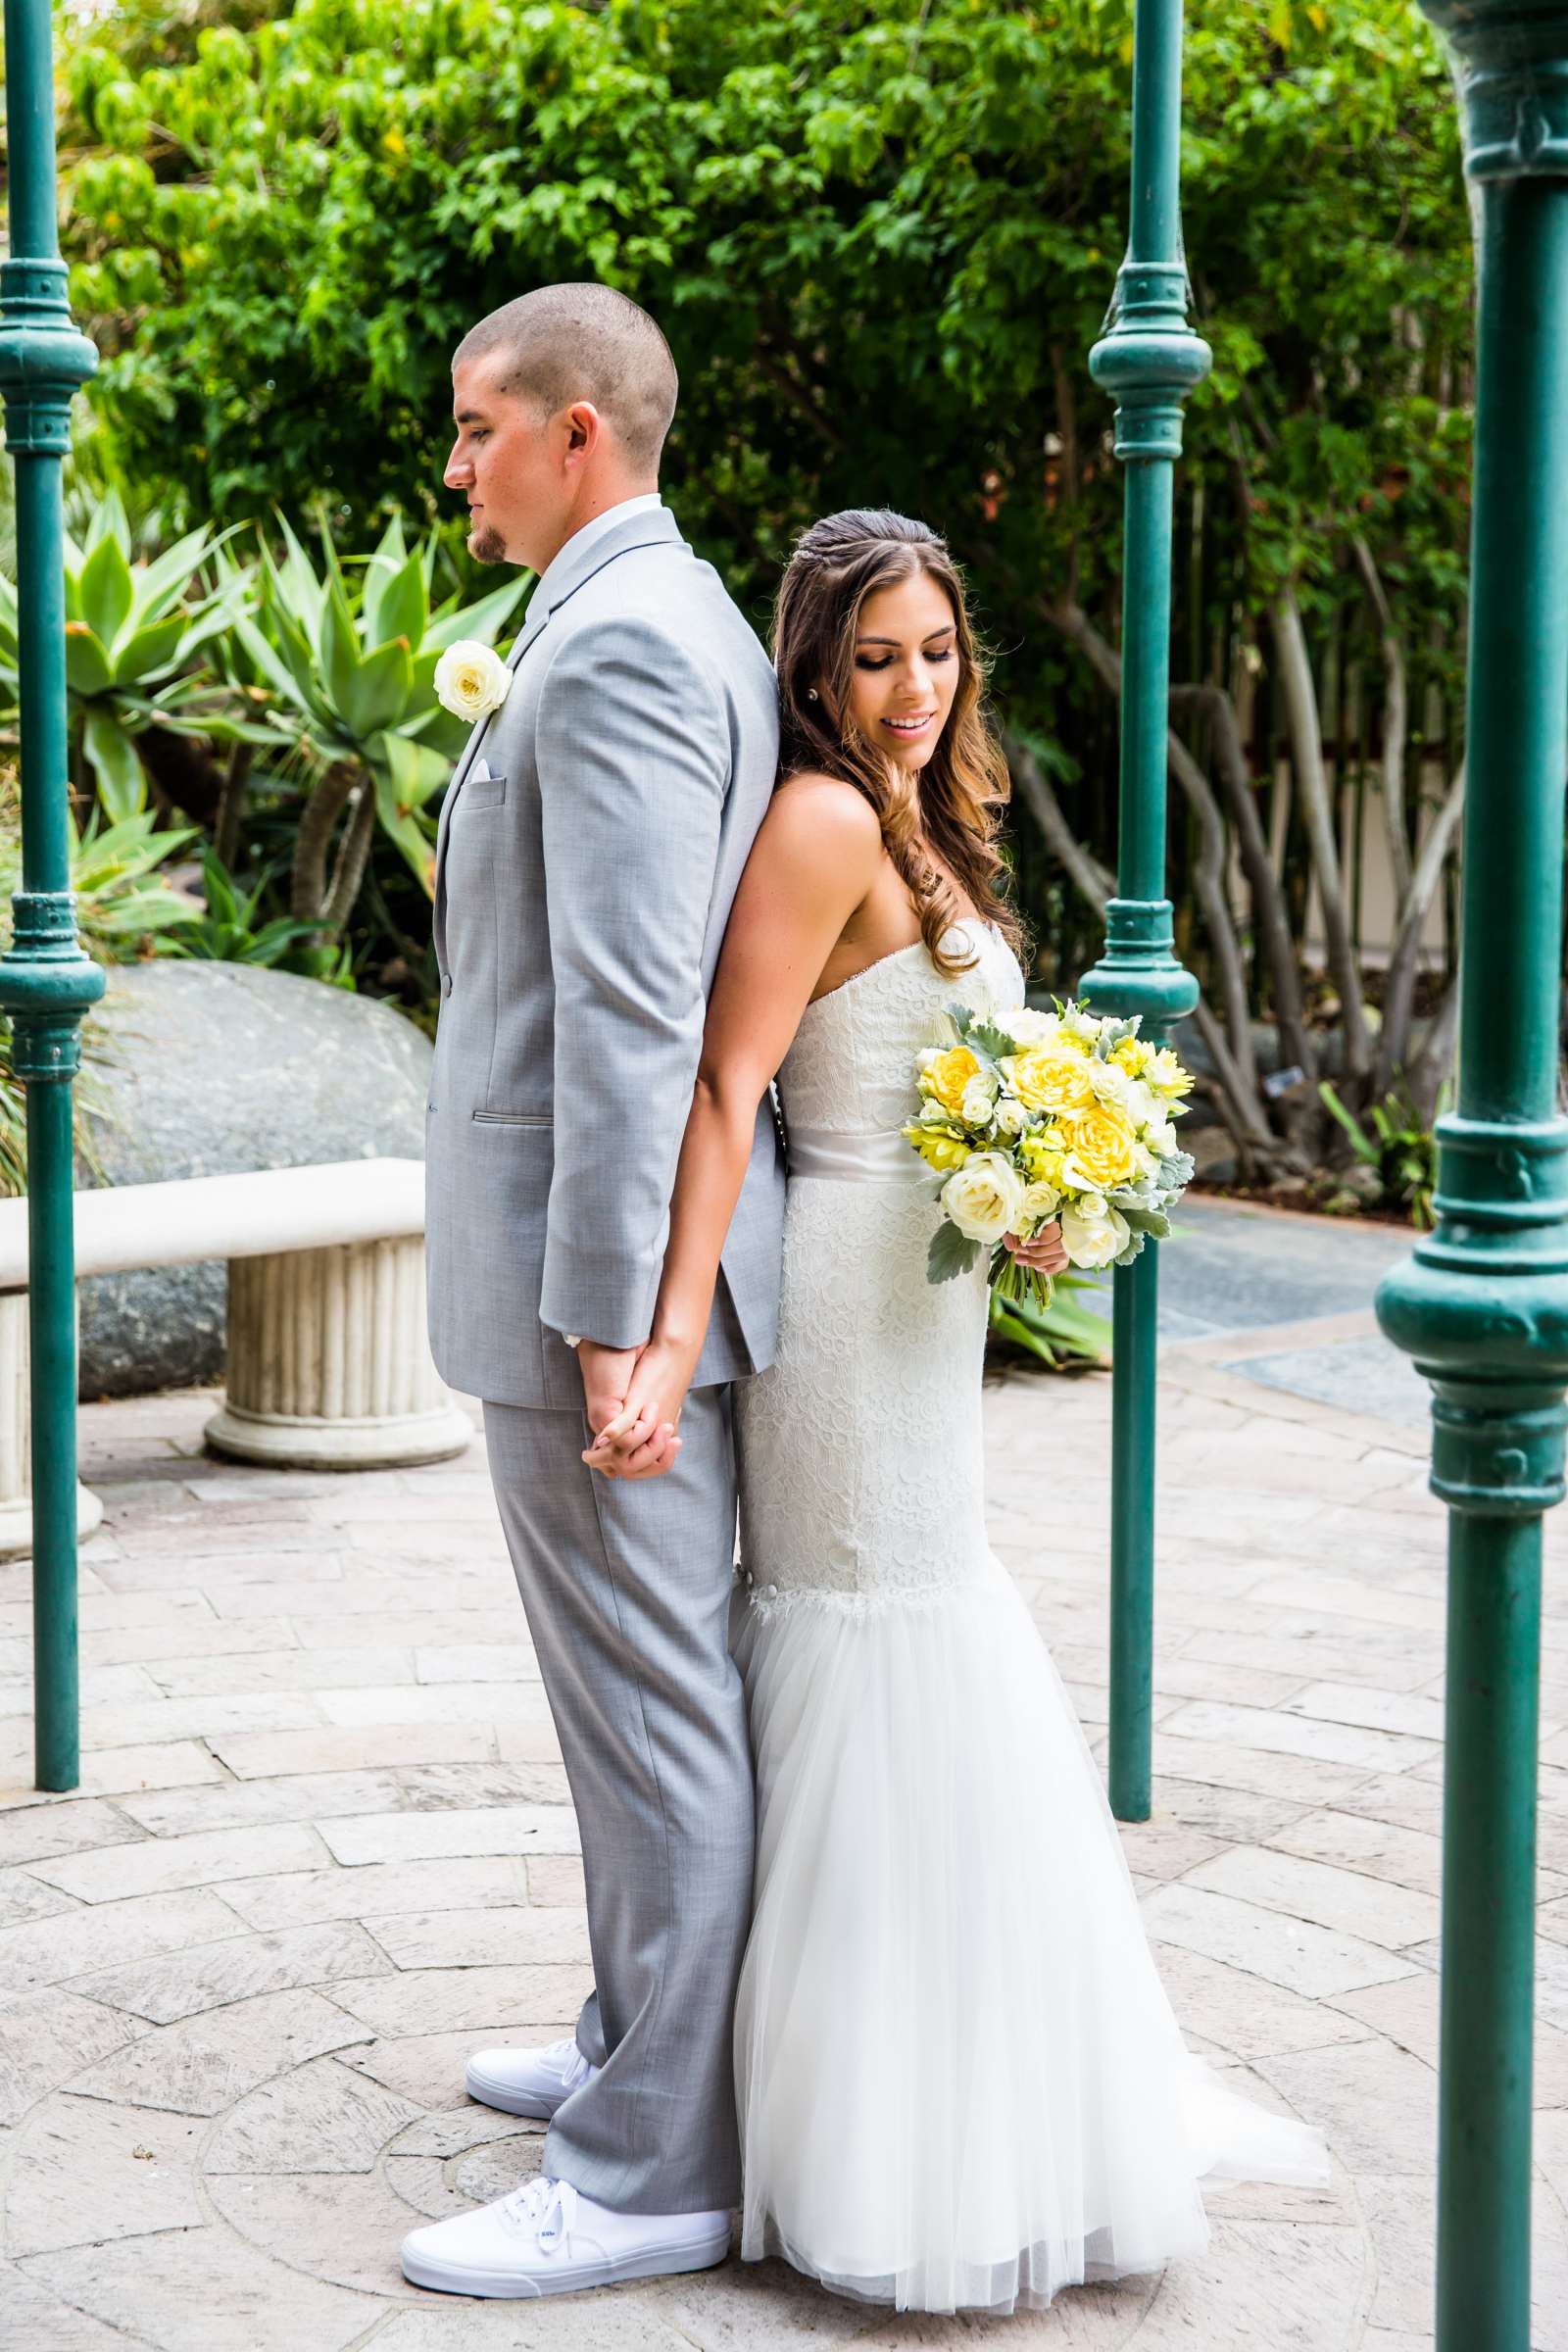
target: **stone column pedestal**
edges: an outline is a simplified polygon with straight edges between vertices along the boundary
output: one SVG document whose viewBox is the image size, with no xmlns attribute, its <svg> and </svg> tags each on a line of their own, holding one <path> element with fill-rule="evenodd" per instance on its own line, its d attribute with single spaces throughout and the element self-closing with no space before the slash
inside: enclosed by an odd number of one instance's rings
<svg viewBox="0 0 1568 2352">
<path fill-rule="evenodd" d="M 18 1292 L 0 1295 L 0 1559 L 30 1555 L 33 1548 L 33 1519 L 30 1469 L 30 1356 L 28 1294 Z M 76 1489 L 76 1528 L 78 1541 L 92 1534 L 102 1522 L 102 1502 L 78 1483 Z"/>
<path fill-rule="evenodd" d="M 443 1385 L 430 1357 L 426 1330 L 422 1236 L 417 1235 L 229 1260 L 226 1399 L 204 1429 L 206 1443 L 215 1452 L 247 1461 L 309 1469 L 349 1469 L 415 1465 L 453 1457 L 472 1443 L 473 1425 Z"/>
</svg>

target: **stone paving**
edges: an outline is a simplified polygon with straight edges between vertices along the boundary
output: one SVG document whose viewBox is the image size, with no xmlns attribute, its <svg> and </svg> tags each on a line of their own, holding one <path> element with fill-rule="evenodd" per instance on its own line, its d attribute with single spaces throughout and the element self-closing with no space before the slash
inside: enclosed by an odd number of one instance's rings
<svg viewBox="0 0 1568 2352">
<path fill-rule="evenodd" d="M 81 1468 L 107 1508 L 81 1565 L 83 1787 L 68 1798 L 31 1790 L 27 1562 L 0 1567 L 0 2343 L 32 2352 L 767 2352 L 960 2344 L 1407 2352 L 1430 2345 L 1443 1647 L 1443 1515 L 1424 1490 L 1425 1441 L 1362 1304 L 1300 1318 L 1294 1293 L 1250 1319 L 1214 1298 L 1203 1316 L 1177 1302 L 1163 1358 L 1154 1819 L 1123 1832 L 1162 1971 L 1191 2040 L 1266 2100 L 1325 2126 L 1336 2172 L 1322 2194 L 1246 2185 L 1213 2191 L 1210 2251 L 1154 2278 L 1063 2294 L 1048 2314 L 959 2322 L 897 2317 L 832 2298 L 771 2262 L 527 2307 L 433 2297 L 402 2282 L 396 2246 L 410 2223 L 499 2193 L 537 2167 L 540 2130 L 466 2102 L 462 2060 L 475 2042 L 566 2030 L 589 1981 L 577 1842 L 559 1757 L 489 1492 L 482 1450 L 426 1470 L 321 1477 L 244 1469 L 202 1454 L 209 1391 L 85 1407 Z M 1104 1727 L 1107 1383 L 1015 1376 L 987 1393 L 993 1535 L 1035 1610 L 1094 1740 Z M 1552 1522 L 1544 1714 L 1535 2348 L 1568 2345 L 1568 1521 Z"/>
</svg>

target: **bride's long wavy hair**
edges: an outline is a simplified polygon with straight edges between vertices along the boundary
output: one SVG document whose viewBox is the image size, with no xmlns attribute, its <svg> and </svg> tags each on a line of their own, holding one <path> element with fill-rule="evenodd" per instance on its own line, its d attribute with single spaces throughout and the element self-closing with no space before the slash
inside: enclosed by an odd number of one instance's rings
<svg viewBox="0 0 1568 2352">
<path fill-rule="evenodd" d="M 968 615 L 960 574 L 944 542 L 923 523 L 887 510 L 848 510 L 823 517 L 800 535 L 780 585 L 774 609 L 773 653 L 781 699 L 781 777 L 811 770 L 842 778 L 861 793 L 878 816 L 887 853 L 909 891 L 925 945 L 944 977 L 970 966 L 943 952 L 942 941 L 959 911 L 952 887 L 923 852 L 928 842 L 982 915 L 994 920 L 1023 959 L 1023 926 L 1011 899 L 1007 870 L 994 844 L 1009 793 L 1008 766 L 983 708 L 987 663 Z M 928 762 L 911 777 L 855 727 L 851 697 L 857 635 L 867 598 L 923 571 L 942 587 L 954 611 L 958 678 L 949 719 Z"/>
</svg>

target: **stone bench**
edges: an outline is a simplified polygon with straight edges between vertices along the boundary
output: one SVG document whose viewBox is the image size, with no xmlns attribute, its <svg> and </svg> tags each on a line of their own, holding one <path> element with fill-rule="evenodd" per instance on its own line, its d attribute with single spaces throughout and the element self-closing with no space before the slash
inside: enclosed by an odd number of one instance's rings
<svg viewBox="0 0 1568 2352">
<path fill-rule="evenodd" d="M 226 1396 L 203 1432 L 212 1450 L 243 1461 L 315 1470 L 398 1466 L 450 1458 L 472 1442 L 472 1424 L 434 1371 L 426 1335 L 423 1257 L 424 1169 L 416 1159 L 379 1158 L 81 1191 L 74 1194 L 75 1270 L 78 1277 L 224 1257 L 228 1262 Z M 27 1201 L 0 1200 L 0 1556 L 31 1549 Z M 82 1489 L 77 1523 L 83 1536 L 99 1523 L 102 1506 Z"/>
</svg>

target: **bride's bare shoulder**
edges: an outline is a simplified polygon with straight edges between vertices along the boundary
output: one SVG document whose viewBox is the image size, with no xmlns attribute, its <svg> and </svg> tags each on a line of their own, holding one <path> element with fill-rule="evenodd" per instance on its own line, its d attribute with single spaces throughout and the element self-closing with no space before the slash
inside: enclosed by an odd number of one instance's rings
<svg viewBox="0 0 1568 2352">
<path fill-rule="evenodd" d="M 817 855 L 847 856 L 858 862 L 880 858 L 883 838 L 879 818 L 864 795 L 845 779 L 807 769 L 781 780 L 775 789 L 765 822 L 775 838 L 813 847 Z"/>
</svg>

